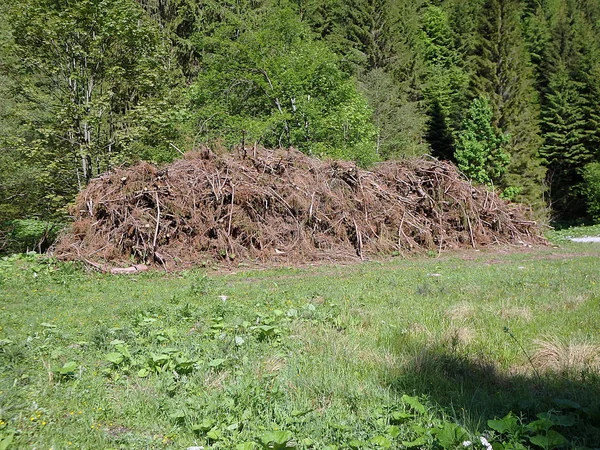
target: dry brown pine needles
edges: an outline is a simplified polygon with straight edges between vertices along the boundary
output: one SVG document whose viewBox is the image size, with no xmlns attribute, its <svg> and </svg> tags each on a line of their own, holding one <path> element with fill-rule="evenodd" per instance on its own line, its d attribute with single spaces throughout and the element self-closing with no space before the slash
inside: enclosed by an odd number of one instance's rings
<svg viewBox="0 0 600 450">
<path fill-rule="evenodd" d="M 235 153 L 216 155 L 209 150 L 187 153 L 185 157 L 160 170 L 147 163 L 115 170 L 94 180 L 78 196 L 73 212 L 75 220 L 69 232 L 63 235 L 55 249 L 55 254 L 62 259 L 87 261 L 95 265 L 129 265 L 136 263 L 155 264 L 169 269 L 193 266 L 209 259 L 230 262 L 248 261 L 293 263 L 320 260 L 334 261 L 416 251 L 504 244 L 528 245 L 544 243 L 540 229 L 534 221 L 528 219 L 522 207 L 507 202 L 485 189 L 473 186 L 461 176 L 452 164 L 431 159 L 408 160 L 382 163 L 370 171 L 358 168 L 354 163 L 342 161 L 324 161 L 307 156 L 295 150 L 261 150 L 252 156 Z"/>
</svg>

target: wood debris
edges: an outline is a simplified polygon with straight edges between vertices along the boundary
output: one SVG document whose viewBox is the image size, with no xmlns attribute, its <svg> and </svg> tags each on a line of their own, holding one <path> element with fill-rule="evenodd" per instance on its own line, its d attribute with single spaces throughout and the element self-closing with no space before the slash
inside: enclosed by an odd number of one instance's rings
<svg viewBox="0 0 600 450">
<path fill-rule="evenodd" d="M 295 150 L 259 150 L 251 154 L 241 153 L 215 154 L 207 149 L 191 153 L 161 169 L 144 162 L 130 168 L 120 168 L 91 181 L 87 188 L 79 194 L 72 212 L 75 219 L 69 231 L 61 237 L 53 252 L 61 259 L 93 261 L 97 264 L 132 267 L 136 264 L 154 265 L 168 270 L 193 266 L 211 260 L 227 263 L 246 261 L 288 263 L 323 260 L 338 261 L 432 250 L 439 251 L 463 247 L 476 248 L 494 244 L 535 245 L 545 243 L 540 226 L 529 218 L 525 207 L 507 202 L 485 188 L 472 186 L 452 164 L 428 158 L 380 163 L 371 170 L 364 170 L 347 161 L 325 161 L 307 156 Z"/>
</svg>

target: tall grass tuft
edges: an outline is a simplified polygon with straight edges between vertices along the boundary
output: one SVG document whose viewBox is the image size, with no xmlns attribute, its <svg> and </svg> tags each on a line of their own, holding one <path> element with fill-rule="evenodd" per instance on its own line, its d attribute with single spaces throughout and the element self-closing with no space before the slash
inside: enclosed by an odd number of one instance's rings
<svg viewBox="0 0 600 450">
<path fill-rule="evenodd" d="M 535 343 L 537 347 L 532 357 L 533 363 L 537 369 L 543 372 L 552 372 L 570 377 L 575 377 L 583 373 L 600 373 L 600 345 L 587 342 L 566 341 L 556 337 L 551 338 L 536 340 Z"/>
</svg>

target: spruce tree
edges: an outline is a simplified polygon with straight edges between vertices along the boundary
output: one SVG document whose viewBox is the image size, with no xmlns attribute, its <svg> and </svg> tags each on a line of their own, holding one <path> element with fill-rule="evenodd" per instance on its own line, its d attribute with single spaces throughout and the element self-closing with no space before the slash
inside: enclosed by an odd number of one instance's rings
<svg viewBox="0 0 600 450">
<path fill-rule="evenodd" d="M 540 136 L 538 99 L 534 86 L 534 78 L 521 27 L 521 5 L 515 0 L 486 0 L 481 11 L 479 27 L 479 41 L 475 47 L 472 62 L 473 71 L 472 88 L 476 94 L 489 96 L 494 118 L 494 126 L 503 134 L 510 137 L 505 149 L 512 157 L 501 185 L 518 191 L 517 200 L 531 204 L 537 210 L 542 211 L 544 207 L 544 196 L 543 182 L 545 173 L 539 153 L 542 142 Z"/>
<path fill-rule="evenodd" d="M 455 46 L 454 35 L 449 23 L 447 12 L 439 6 L 430 6 L 424 10 L 422 15 L 421 44 L 422 53 L 427 65 L 427 69 L 423 89 L 424 98 L 428 108 L 429 117 L 427 139 L 431 146 L 433 155 L 443 159 L 452 159 L 454 152 L 452 134 L 457 128 L 460 111 L 465 99 L 468 85 L 468 77 L 462 66 L 460 55 Z"/>
<path fill-rule="evenodd" d="M 381 156 L 391 158 L 426 153 L 430 150 L 425 140 L 426 120 L 422 105 L 422 82 L 424 67 L 416 48 L 418 44 L 418 7 L 424 0 L 417 2 L 410 0 L 393 1 L 389 0 L 351 0 L 347 2 L 318 2 L 309 0 L 302 4 L 303 19 L 319 32 L 325 41 L 341 58 L 342 66 L 348 73 L 357 77 L 361 89 L 374 113 L 373 119 L 378 129 L 378 149 Z"/>
<path fill-rule="evenodd" d="M 555 216 L 565 220 L 579 217 L 585 214 L 581 185 L 583 180 L 581 174 L 585 165 L 592 161 L 597 153 L 597 148 L 599 141 L 598 127 L 600 113 L 598 63 L 600 55 L 598 51 L 598 38 L 593 24 L 589 23 L 588 18 L 594 12 L 585 10 L 586 2 L 578 2 L 570 0 L 561 0 L 547 6 L 545 11 L 549 25 L 549 44 L 546 48 L 539 83 L 542 94 L 542 127 L 545 143 L 542 151 L 548 171 L 547 183 L 550 187 L 551 201 Z"/>
<path fill-rule="evenodd" d="M 586 135 L 585 100 L 581 94 L 582 84 L 574 81 L 569 75 L 567 69 L 563 65 L 552 76 L 550 80 L 543 115 L 543 127 L 545 142 L 542 151 L 548 170 L 548 178 L 553 209 L 557 212 L 558 216 L 563 217 L 578 215 L 583 213 L 582 205 L 576 187 L 581 181 L 579 170 L 592 160 L 592 153 L 585 147 Z"/>
</svg>

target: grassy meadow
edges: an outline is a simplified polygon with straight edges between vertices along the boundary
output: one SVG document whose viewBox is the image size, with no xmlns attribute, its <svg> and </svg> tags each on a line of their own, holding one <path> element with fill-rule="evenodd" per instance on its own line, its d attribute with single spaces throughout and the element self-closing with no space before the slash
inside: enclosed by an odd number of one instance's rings
<svg viewBox="0 0 600 450">
<path fill-rule="evenodd" d="M 575 244 L 554 233 L 555 245 L 538 249 L 470 251 L 357 264 L 259 270 L 240 269 L 228 273 L 200 270 L 169 274 L 155 272 L 123 277 L 88 272 L 75 265 L 61 264 L 29 254 L 0 259 L 0 449 L 199 449 L 378 449 L 393 448 L 454 449 L 510 449 L 599 448 L 600 444 L 600 244 Z"/>
</svg>

